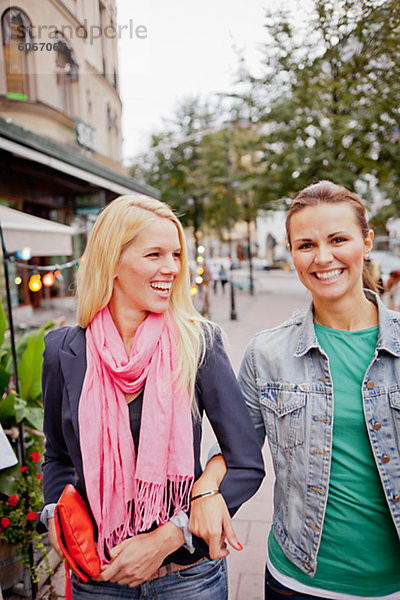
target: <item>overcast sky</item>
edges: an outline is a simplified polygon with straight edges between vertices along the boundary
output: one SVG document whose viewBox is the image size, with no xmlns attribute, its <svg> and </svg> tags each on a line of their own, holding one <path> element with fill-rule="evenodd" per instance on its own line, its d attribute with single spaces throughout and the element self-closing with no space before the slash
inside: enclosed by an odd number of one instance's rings
<svg viewBox="0 0 400 600">
<path fill-rule="evenodd" d="M 118 24 L 129 26 L 121 31 L 119 45 L 120 82 L 123 111 L 124 157 L 128 158 L 136 155 L 148 147 L 151 132 L 161 128 L 163 118 L 171 117 L 174 108 L 179 100 L 187 96 L 200 94 L 204 98 L 214 92 L 226 91 L 233 87 L 237 62 L 234 45 L 243 50 L 249 63 L 255 67 L 260 61 L 260 47 L 263 41 L 264 8 L 274 0 L 175 0 L 117 0 Z M 134 34 L 137 26 L 146 27 L 147 37 L 142 27 Z"/>
</svg>

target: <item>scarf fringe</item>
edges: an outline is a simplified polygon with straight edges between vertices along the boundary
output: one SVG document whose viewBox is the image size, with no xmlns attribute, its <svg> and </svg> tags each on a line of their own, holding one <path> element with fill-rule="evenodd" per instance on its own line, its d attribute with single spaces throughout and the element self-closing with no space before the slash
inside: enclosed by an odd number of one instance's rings
<svg viewBox="0 0 400 600">
<path fill-rule="evenodd" d="M 105 539 L 103 530 L 99 529 L 98 552 L 102 566 L 109 562 L 105 553 L 109 554 L 112 548 L 119 544 L 129 537 L 133 537 L 142 532 L 149 530 L 154 523 L 158 526 L 165 524 L 170 518 L 182 510 L 187 512 L 189 505 L 189 500 L 194 478 L 190 476 L 176 476 L 159 485 L 153 482 L 136 481 L 135 505 L 133 500 L 127 502 L 123 523 L 120 527 L 115 530 Z M 173 515 L 170 514 L 173 507 Z"/>
</svg>

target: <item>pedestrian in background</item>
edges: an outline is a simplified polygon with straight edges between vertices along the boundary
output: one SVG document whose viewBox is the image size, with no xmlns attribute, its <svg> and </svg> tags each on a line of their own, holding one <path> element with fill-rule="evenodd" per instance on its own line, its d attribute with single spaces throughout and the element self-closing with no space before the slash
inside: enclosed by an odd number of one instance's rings
<svg viewBox="0 0 400 600">
<path fill-rule="evenodd" d="M 398 312 L 400 308 L 400 270 L 395 270 L 390 273 L 389 278 L 387 282 L 385 291 L 388 292 L 389 298 L 389 307 Z"/>
<path fill-rule="evenodd" d="M 239 373 L 239 383 L 244 394 L 261 444 L 268 438 L 275 474 L 273 522 L 268 539 L 265 597 L 269 600 L 288 598 L 295 600 L 332 599 L 341 600 L 370 599 L 400 600 L 400 316 L 386 308 L 376 292 L 376 285 L 366 266 L 372 246 L 373 234 L 368 225 L 363 204 L 357 196 L 345 188 L 328 181 L 321 181 L 300 192 L 289 209 L 286 224 L 290 252 L 300 280 L 312 294 L 312 304 L 306 313 L 297 315 L 280 326 L 259 333 L 248 346 Z M 193 511 L 190 519 L 196 522 L 197 516 Z"/>
<path fill-rule="evenodd" d="M 223 294 L 225 290 L 225 286 L 228 281 L 228 278 L 226 270 L 223 264 L 221 264 L 219 272 L 219 279 L 221 283 L 222 291 Z"/>
<path fill-rule="evenodd" d="M 44 428 L 46 443 L 43 477 L 45 504 L 40 517 L 41 523 L 48 523 L 52 545 L 59 552 L 53 517 L 54 507 L 66 484 L 74 483 L 87 503 L 96 525 L 97 547 L 102 566 L 99 580 L 79 581 L 72 577 L 73 600 L 92 598 L 227 600 L 227 582 L 224 557 L 229 554 L 223 538 L 210 537 L 209 518 L 205 516 L 199 532 L 210 548 L 200 539 L 194 539 L 187 529 L 189 502 L 207 502 L 208 496 L 218 496 L 217 505 L 226 513 L 224 530 L 235 549 L 242 549 L 232 529 L 225 502 L 232 514 L 256 491 L 263 477 L 262 456 L 247 409 L 223 347 L 219 330 L 196 312 L 191 301 L 187 252 L 181 224 L 168 206 L 156 200 L 123 196 L 110 203 L 97 219 L 88 242 L 78 281 L 78 326 L 58 329 L 46 335 L 43 369 Z M 202 475 L 200 462 L 201 418 L 205 410 L 221 445 L 228 469 L 223 482 L 213 474 L 213 460 Z"/>
<path fill-rule="evenodd" d="M 214 260 L 212 260 L 209 266 L 214 294 L 218 293 L 217 292 L 219 277 L 219 267 L 218 263 Z"/>
<path fill-rule="evenodd" d="M 212 278 L 210 270 L 206 261 L 202 264 L 203 271 L 202 276 L 202 284 L 201 282 L 203 300 L 202 304 L 201 313 L 204 317 L 205 316 L 209 317 L 210 307 L 210 289 Z"/>
</svg>

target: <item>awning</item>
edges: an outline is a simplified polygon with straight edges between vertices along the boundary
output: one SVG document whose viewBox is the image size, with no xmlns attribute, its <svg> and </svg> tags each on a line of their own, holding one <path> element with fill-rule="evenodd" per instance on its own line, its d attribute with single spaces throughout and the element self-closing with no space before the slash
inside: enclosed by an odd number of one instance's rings
<svg viewBox="0 0 400 600">
<path fill-rule="evenodd" d="M 140 183 L 133 178 L 115 171 L 86 156 L 75 149 L 38 134 L 27 129 L 9 119 L 0 116 L 0 149 L 32 162 L 40 164 L 92 185 L 96 188 L 107 190 L 119 195 L 139 195 L 160 199 L 160 193 L 150 186 Z"/>
<path fill-rule="evenodd" d="M 71 227 L 41 218 L 26 214 L 16 210 L 0 205 L 0 221 L 3 231 L 5 245 L 8 252 L 14 252 L 26 246 L 30 247 L 32 252 L 32 256 L 69 256 L 73 254 L 72 244 L 72 240 L 75 230 Z"/>
</svg>

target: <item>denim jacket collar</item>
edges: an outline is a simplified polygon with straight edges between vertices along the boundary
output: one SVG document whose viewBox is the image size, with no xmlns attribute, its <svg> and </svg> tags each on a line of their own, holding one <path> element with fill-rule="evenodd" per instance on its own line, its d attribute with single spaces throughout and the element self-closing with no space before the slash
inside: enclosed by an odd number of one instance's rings
<svg viewBox="0 0 400 600">
<path fill-rule="evenodd" d="M 370 290 L 364 290 L 366 297 L 378 306 L 379 324 L 379 334 L 376 348 L 377 352 L 382 351 L 386 351 L 395 356 L 400 358 L 399 318 L 397 314 L 387 309 L 378 295 Z M 313 349 L 321 349 L 315 333 L 313 314 L 313 304 L 311 303 L 309 308 L 305 314 L 301 317 L 295 317 L 295 322 L 297 318 L 300 329 L 297 348 L 294 357 L 301 357 Z"/>
<path fill-rule="evenodd" d="M 311 303 L 308 309 L 303 318 L 299 323 L 300 331 L 299 329 L 298 343 L 294 357 L 300 357 L 308 353 L 311 349 L 320 348 L 315 332 L 314 325 L 314 316 L 313 303 Z"/>
</svg>

